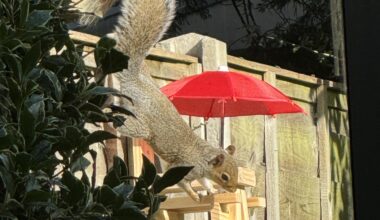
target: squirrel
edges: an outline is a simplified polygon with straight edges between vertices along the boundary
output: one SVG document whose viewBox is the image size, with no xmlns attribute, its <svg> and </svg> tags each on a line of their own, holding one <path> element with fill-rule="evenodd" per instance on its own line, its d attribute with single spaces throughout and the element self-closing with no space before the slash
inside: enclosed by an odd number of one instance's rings
<svg viewBox="0 0 380 220">
<path fill-rule="evenodd" d="M 193 168 L 177 185 L 182 188 L 194 201 L 200 201 L 200 195 L 195 192 L 191 186 L 191 182 L 196 180 L 211 193 L 217 192 L 207 179 L 211 179 L 227 191 L 235 192 L 237 188 L 238 172 L 237 164 L 233 156 L 235 148 L 232 144 L 224 150 L 218 147 L 214 147 L 198 136 L 194 132 L 181 117 L 171 102 L 160 90 L 150 75 L 149 70 L 144 61 L 151 47 L 158 42 L 171 24 L 175 14 L 175 0 L 120 0 L 121 13 L 114 31 L 107 35 L 117 41 L 116 48 L 129 56 L 128 69 L 115 73 L 120 82 L 121 92 L 132 98 L 133 104 L 126 101 L 122 104 L 128 107 L 135 113 L 135 117 L 126 116 L 125 126 L 117 128 L 121 135 L 136 138 L 142 138 L 147 141 L 157 154 L 168 163 L 168 168 L 178 166 L 193 166 Z M 81 4 L 82 10 L 100 15 L 104 14 L 117 0 L 83 0 Z"/>
</svg>

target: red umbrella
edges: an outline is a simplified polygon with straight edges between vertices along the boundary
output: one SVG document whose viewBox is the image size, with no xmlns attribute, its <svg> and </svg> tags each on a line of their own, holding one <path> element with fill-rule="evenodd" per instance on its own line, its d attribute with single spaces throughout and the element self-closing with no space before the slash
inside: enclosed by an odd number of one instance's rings
<svg viewBox="0 0 380 220">
<path fill-rule="evenodd" d="M 291 113 L 304 112 L 303 109 L 296 104 L 289 98 L 277 89 L 269 84 L 263 81 L 250 76 L 239 73 L 228 71 L 208 71 L 197 75 L 186 77 L 162 87 L 161 90 L 172 102 L 180 114 L 184 115 L 204 117 L 206 120 L 211 117 L 229 117 L 253 115 L 272 115 L 280 113 Z"/>
</svg>

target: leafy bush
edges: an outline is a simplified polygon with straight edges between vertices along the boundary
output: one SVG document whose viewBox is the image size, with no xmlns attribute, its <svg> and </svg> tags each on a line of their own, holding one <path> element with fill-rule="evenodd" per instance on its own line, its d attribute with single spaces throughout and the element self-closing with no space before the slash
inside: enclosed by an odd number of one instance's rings
<svg viewBox="0 0 380 220">
<path fill-rule="evenodd" d="M 84 155 L 89 154 L 96 161 L 96 152 L 89 147 L 93 144 L 116 137 L 112 134 L 105 131 L 91 132 L 84 127 L 87 122 L 98 126 L 98 123 L 111 122 L 115 127 L 123 125 L 125 119 L 123 115 L 134 115 L 129 110 L 118 106 L 107 106 L 107 97 L 116 96 L 129 99 L 114 89 L 103 87 L 100 80 L 95 79 L 94 73 L 85 66 L 82 55 L 82 45 L 75 45 L 70 38 L 63 18 L 69 17 L 68 2 L 60 0 L 1 0 L 0 5 L 0 177 L 0 218 L 5 219 L 117 219 L 128 217 L 132 219 L 148 219 L 157 209 L 165 197 L 156 194 L 166 187 L 175 184 L 190 171 L 191 167 L 180 167 L 170 170 L 161 177 L 157 175 L 154 167 L 145 157 L 142 175 L 137 178 L 129 177 L 127 168 L 120 158 L 115 157 L 113 166 L 104 179 L 104 185 L 95 188 L 95 172 L 89 177 L 84 170 L 92 163 Z M 110 39 L 104 38 L 97 43 L 95 53 L 97 65 L 97 72 L 101 72 L 103 76 L 126 68 L 128 57 L 113 49 L 115 42 Z M 75 172 L 81 172 L 81 178 L 76 177 Z M 106 114 L 102 108 L 110 108 Z M 53 54 L 52 49 L 62 52 Z M 146 214 L 141 210 L 149 207 Z"/>
</svg>

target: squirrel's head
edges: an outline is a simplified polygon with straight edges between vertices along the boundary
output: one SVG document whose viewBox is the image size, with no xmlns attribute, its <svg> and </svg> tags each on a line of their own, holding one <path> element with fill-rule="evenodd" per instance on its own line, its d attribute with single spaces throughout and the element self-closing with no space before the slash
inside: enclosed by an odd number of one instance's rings
<svg viewBox="0 0 380 220">
<path fill-rule="evenodd" d="M 238 168 L 236 163 L 233 157 L 232 156 L 235 152 L 235 146 L 231 145 L 226 148 L 226 152 L 222 152 L 219 154 L 215 156 L 208 162 L 209 166 L 213 166 L 212 167 L 210 174 L 211 179 L 215 182 L 221 186 L 226 190 L 230 192 L 235 192 L 237 188 L 238 172 Z"/>
</svg>

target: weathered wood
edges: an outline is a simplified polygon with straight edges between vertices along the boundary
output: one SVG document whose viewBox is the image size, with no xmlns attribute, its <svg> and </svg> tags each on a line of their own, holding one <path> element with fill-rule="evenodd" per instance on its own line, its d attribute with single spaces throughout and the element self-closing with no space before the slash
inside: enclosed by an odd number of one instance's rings
<svg viewBox="0 0 380 220">
<path fill-rule="evenodd" d="M 188 64 L 179 63 L 175 63 L 161 62 L 160 61 L 147 59 L 145 62 L 149 66 L 149 70 L 151 74 L 152 77 L 168 80 L 177 80 L 185 76 L 189 76 L 191 74 L 189 70 L 190 69 Z"/>
<path fill-rule="evenodd" d="M 183 196 L 185 197 L 169 198 L 160 205 L 160 209 L 164 209 L 168 211 L 185 213 L 202 212 L 208 211 L 212 209 L 214 202 L 214 197 L 212 196 L 206 196 L 202 197 L 200 202 L 197 202 L 193 200 L 189 197 L 187 196 Z"/>
<path fill-rule="evenodd" d="M 189 64 L 198 63 L 198 58 L 191 56 L 178 54 L 176 53 L 172 53 L 168 51 L 163 50 L 158 48 L 152 48 L 149 53 L 148 58 L 152 57 L 162 59 L 164 58 L 165 59 L 173 61 L 180 61 L 184 63 Z"/>
<path fill-rule="evenodd" d="M 229 70 L 235 72 L 241 73 L 247 75 L 248 75 L 257 79 L 258 79 L 262 80 L 263 78 L 263 73 L 261 72 L 257 72 L 250 70 L 250 71 L 246 69 L 242 68 L 239 68 L 239 66 L 235 67 L 234 65 L 233 67 L 229 67 Z"/>
<path fill-rule="evenodd" d="M 245 190 L 238 190 L 240 191 L 241 201 L 241 211 L 242 219 L 247 220 L 249 219 L 249 212 L 248 207 L 247 194 Z"/>
<path fill-rule="evenodd" d="M 256 185 L 256 181 L 255 174 L 254 170 L 248 168 L 242 167 L 238 167 L 238 186 L 241 187 L 243 186 L 252 187 Z"/>
<path fill-rule="evenodd" d="M 328 120 L 329 130 L 334 133 L 346 136 L 349 136 L 349 127 L 348 123 L 349 117 L 348 112 L 344 111 L 340 111 L 336 109 L 330 108 L 329 107 L 328 113 L 329 111 L 329 116 L 330 120 Z"/>
<path fill-rule="evenodd" d="M 265 208 L 266 206 L 266 199 L 262 197 L 251 197 L 247 198 L 247 204 L 248 208 Z"/>
<path fill-rule="evenodd" d="M 152 48 L 149 53 L 148 57 L 164 59 L 174 61 L 186 63 L 190 64 L 194 63 L 198 63 L 198 58 L 186 55 L 178 54 L 177 54 L 157 48 Z M 92 35 L 76 31 L 70 30 L 69 31 L 70 38 L 76 41 L 86 45 L 93 46 L 98 42 L 100 38 L 97 36 Z"/>
<path fill-rule="evenodd" d="M 265 116 L 265 131 L 264 135 L 266 168 L 266 198 L 268 202 L 267 207 L 267 220 L 280 220 L 279 191 L 279 171 L 278 154 L 277 137 L 276 118 L 269 116 Z M 276 75 L 271 72 L 266 72 L 264 75 L 264 80 L 271 85 L 275 86 L 276 80 Z"/>
<path fill-rule="evenodd" d="M 317 89 L 317 111 L 316 115 L 317 119 L 318 144 L 319 152 L 319 158 L 320 180 L 320 188 L 321 210 L 321 220 L 332 220 L 332 209 L 331 202 L 329 198 L 330 194 L 331 182 L 330 145 L 329 137 L 328 118 L 328 93 L 326 85 L 322 84 Z"/>
<path fill-rule="evenodd" d="M 320 214 L 321 208 L 320 203 L 319 178 L 317 177 L 305 174 L 300 174 L 291 170 L 281 170 L 280 175 L 281 184 L 280 187 L 280 196 L 281 220 L 320 220 L 321 218 Z M 270 202 L 267 199 L 267 209 Z"/>
<path fill-rule="evenodd" d="M 235 117 L 231 118 L 231 143 L 237 147 L 236 158 L 241 166 L 245 166 L 255 171 L 255 176 L 256 182 L 255 187 L 246 187 L 247 197 L 258 196 L 265 197 L 265 182 L 264 145 L 264 116 L 258 115 L 253 116 Z M 260 220 L 265 220 L 265 209 L 257 209 L 249 213 L 251 219 Z"/>
<path fill-rule="evenodd" d="M 255 171 L 244 167 L 238 167 L 238 188 L 242 189 L 248 186 L 248 187 L 252 187 L 256 185 Z M 173 185 L 175 186 L 168 187 L 164 189 L 161 193 L 161 194 L 174 193 L 183 192 L 183 189 L 177 186 L 177 185 Z M 201 191 L 206 189 L 197 181 L 193 181 L 195 182 L 192 182 L 192 188 L 196 191 Z M 215 183 L 210 180 L 212 183 L 214 188 L 217 189 L 221 189 L 221 187 Z M 220 194 L 223 195 L 229 195 L 227 194 Z"/>
<path fill-rule="evenodd" d="M 277 79 L 276 82 L 276 87 L 282 92 L 290 98 L 309 103 L 313 103 L 316 99 L 316 89 L 313 87 L 307 85 L 299 84 L 296 83 L 289 80 L 281 79 Z"/>
<path fill-rule="evenodd" d="M 351 170 L 350 151 L 349 140 L 347 136 L 334 133 L 330 131 L 331 154 L 331 158 L 335 158 L 331 161 L 332 175 L 331 193 L 332 213 L 332 218 L 335 219 L 353 220 L 354 218 L 353 194 L 352 189 L 352 177 Z"/>
<path fill-rule="evenodd" d="M 242 199 L 241 195 L 240 194 L 240 190 L 236 191 L 238 192 L 232 193 L 226 193 L 214 194 L 214 201 L 221 204 L 230 203 L 239 203 Z"/>
<path fill-rule="evenodd" d="M 129 171 L 131 176 L 135 176 L 136 177 L 140 176 L 142 167 L 143 166 L 142 151 L 141 147 L 132 143 L 135 142 L 131 140 L 127 147 L 128 162 L 129 161 L 130 161 L 129 166 Z"/>
<path fill-rule="evenodd" d="M 347 97 L 345 94 L 338 92 L 332 91 L 328 91 L 328 107 L 333 108 L 335 108 L 344 111 L 348 111 L 348 106 Z"/>
<path fill-rule="evenodd" d="M 309 175 L 314 177 L 318 177 L 318 151 L 317 132 L 314 120 L 312 105 L 305 103 L 301 103 L 306 105 L 301 105 L 308 114 L 307 116 L 301 113 L 295 114 L 284 114 L 276 115 L 277 121 L 277 136 L 279 152 L 279 162 L 281 170 L 291 170 L 303 175 Z M 283 181 L 285 180 L 280 180 L 280 184 L 288 184 Z M 310 108 L 304 108 L 307 104 Z M 311 110 L 311 112 L 307 110 Z"/>
<path fill-rule="evenodd" d="M 229 65 L 241 66 L 242 67 L 258 72 L 275 72 L 277 76 L 278 75 L 284 77 L 296 80 L 300 82 L 316 85 L 318 84 L 318 78 L 311 76 L 300 74 L 296 72 L 268 65 L 246 60 L 242 58 L 235 57 L 230 55 L 227 56 L 227 57 Z"/>
<path fill-rule="evenodd" d="M 229 220 L 230 213 L 228 213 L 224 212 L 224 211 L 219 203 L 214 203 L 214 207 L 213 208 L 210 212 L 210 215 L 211 219 L 209 220 Z"/>
</svg>

